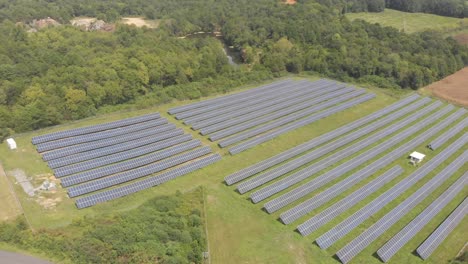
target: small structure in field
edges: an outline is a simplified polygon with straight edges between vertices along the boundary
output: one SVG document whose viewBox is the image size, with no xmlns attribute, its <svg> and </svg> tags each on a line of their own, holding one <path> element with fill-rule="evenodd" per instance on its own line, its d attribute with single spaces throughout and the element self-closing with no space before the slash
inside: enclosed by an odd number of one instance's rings
<svg viewBox="0 0 468 264">
<path fill-rule="evenodd" d="M 420 163 L 422 162 L 426 155 L 423 154 L 415 151 L 416 152 L 411 153 L 409 157 L 410 157 L 410 163 L 414 165 L 415 166 L 416 166 Z"/>
<path fill-rule="evenodd" d="M 14 139 L 12 138 L 8 138 L 6 141 L 9 148 L 11 150 L 17 149 L 17 145 Z"/>
</svg>

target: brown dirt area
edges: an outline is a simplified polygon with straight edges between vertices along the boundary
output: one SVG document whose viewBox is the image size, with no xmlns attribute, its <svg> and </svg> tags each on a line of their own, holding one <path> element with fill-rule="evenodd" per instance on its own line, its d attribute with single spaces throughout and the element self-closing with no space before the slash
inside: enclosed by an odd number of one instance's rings
<svg viewBox="0 0 468 264">
<path fill-rule="evenodd" d="M 297 3 L 297 1 L 295 0 L 283 0 L 284 3 L 289 5 L 293 5 Z"/>
<path fill-rule="evenodd" d="M 159 21 L 155 20 L 145 20 L 144 18 L 138 17 L 125 17 L 123 18 L 122 19 L 122 23 L 125 24 L 130 25 L 134 25 L 138 27 L 142 27 L 145 26 L 149 28 L 157 28 L 159 25 Z"/>
<path fill-rule="evenodd" d="M 435 96 L 459 105 L 468 106 L 468 67 L 466 67 L 461 70 L 451 75 L 440 81 L 434 83 L 430 85 L 421 89 L 431 92 Z"/>
</svg>

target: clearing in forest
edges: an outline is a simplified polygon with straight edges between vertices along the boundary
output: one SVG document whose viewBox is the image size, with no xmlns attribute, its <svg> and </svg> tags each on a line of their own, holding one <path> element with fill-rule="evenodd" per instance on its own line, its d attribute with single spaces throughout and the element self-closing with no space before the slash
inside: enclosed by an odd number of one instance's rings
<svg viewBox="0 0 468 264">
<path fill-rule="evenodd" d="M 123 18 L 122 19 L 122 23 L 125 24 L 130 25 L 134 25 L 138 27 L 142 27 L 145 26 L 149 28 L 157 28 L 159 25 L 159 20 L 147 20 L 141 17 L 125 17 Z"/>
<path fill-rule="evenodd" d="M 420 13 L 408 13 L 389 9 L 385 9 L 385 11 L 378 13 L 369 13 L 365 12 L 355 13 L 348 13 L 346 16 L 351 20 L 362 19 L 370 23 L 378 23 L 383 26 L 388 26 L 393 27 L 408 33 L 412 33 L 427 30 L 438 30 L 449 31 L 457 29 L 464 26 L 468 20 L 467 18 L 463 19 Z"/>
<path fill-rule="evenodd" d="M 468 80 L 468 67 L 466 67 L 461 70 L 445 78 L 440 81 L 434 83 L 421 89 L 423 91 L 430 91 L 433 95 L 451 102 L 465 106 L 468 106 L 468 86 L 467 88 Z"/>
</svg>

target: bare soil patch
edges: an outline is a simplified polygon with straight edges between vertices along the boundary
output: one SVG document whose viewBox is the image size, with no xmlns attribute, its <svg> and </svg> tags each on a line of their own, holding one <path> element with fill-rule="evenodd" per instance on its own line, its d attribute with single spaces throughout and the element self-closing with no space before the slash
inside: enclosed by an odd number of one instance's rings
<svg viewBox="0 0 468 264">
<path fill-rule="evenodd" d="M 159 25 L 159 21 L 155 20 L 145 20 L 144 18 L 140 17 L 125 17 L 123 18 L 122 19 L 122 23 L 125 24 L 130 25 L 134 25 L 138 27 L 142 27 L 145 26 L 149 28 L 157 28 Z"/>
<path fill-rule="evenodd" d="M 468 67 L 466 67 L 461 70 L 447 77 L 440 81 L 434 83 L 422 89 L 432 92 L 431 93 L 435 96 L 459 105 L 468 106 Z"/>
<path fill-rule="evenodd" d="M 297 3 L 297 0 L 284 0 L 284 3 L 289 5 L 293 5 Z"/>
</svg>

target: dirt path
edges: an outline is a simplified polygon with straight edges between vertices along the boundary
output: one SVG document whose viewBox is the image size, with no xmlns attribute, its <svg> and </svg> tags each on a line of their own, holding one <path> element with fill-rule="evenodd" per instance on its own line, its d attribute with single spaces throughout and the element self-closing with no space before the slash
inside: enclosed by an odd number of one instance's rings
<svg viewBox="0 0 468 264">
<path fill-rule="evenodd" d="M 40 259 L 33 257 L 16 253 L 3 251 L 0 251 L 0 262 L 2 263 L 23 264 L 51 264 L 51 262 Z"/>
<path fill-rule="evenodd" d="M 431 93 L 435 96 L 453 103 L 464 106 L 468 106 L 468 67 L 466 67 L 461 70 L 447 77 L 440 81 L 434 83 L 421 89 L 423 93 L 427 91 Z"/>
<path fill-rule="evenodd" d="M 19 202 L 16 197 L 12 186 L 7 177 L 1 164 L 0 165 L 0 221 L 10 220 L 14 219 L 23 212 L 22 211 Z"/>
</svg>

